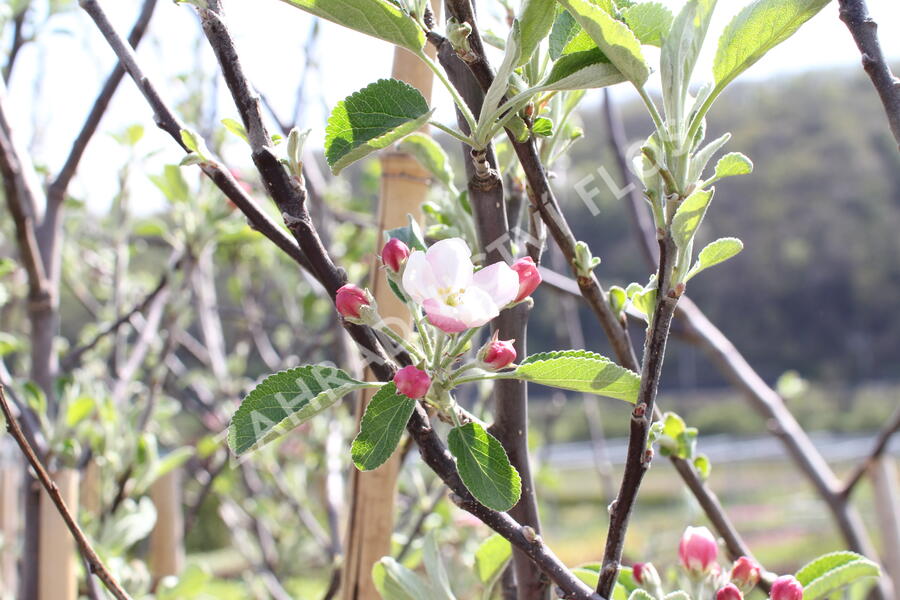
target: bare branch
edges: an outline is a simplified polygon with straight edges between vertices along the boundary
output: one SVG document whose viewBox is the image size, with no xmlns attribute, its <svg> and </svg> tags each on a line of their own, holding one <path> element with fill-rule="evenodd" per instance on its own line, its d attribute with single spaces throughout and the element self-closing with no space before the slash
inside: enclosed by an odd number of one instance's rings
<svg viewBox="0 0 900 600">
<path fill-rule="evenodd" d="M 893 435 L 900 430 L 900 406 L 895 411 L 893 415 L 880 431 L 877 436 L 873 447 L 865 459 L 859 464 L 855 468 L 848 477 L 840 492 L 841 496 L 848 499 L 858 484 L 865 474 L 880 458 L 886 450 Z"/>
<path fill-rule="evenodd" d="M 8 431 L 16 441 L 56 508 L 76 542 L 85 560 L 90 566 L 90 572 L 98 577 L 117 600 L 131 600 L 131 598 L 114 578 L 93 548 L 65 503 L 56 484 L 52 480 L 25 437 L 7 402 L 4 387 L 0 384 L 0 407 L 6 419 Z"/>
<path fill-rule="evenodd" d="M 839 0 L 839 16 L 851 33 L 862 56 L 862 65 L 874 85 L 884 107 L 892 134 L 900 147 L 900 79 L 894 76 L 882 51 L 877 34 L 877 24 L 869 14 L 865 0 Z"/>
</svg>

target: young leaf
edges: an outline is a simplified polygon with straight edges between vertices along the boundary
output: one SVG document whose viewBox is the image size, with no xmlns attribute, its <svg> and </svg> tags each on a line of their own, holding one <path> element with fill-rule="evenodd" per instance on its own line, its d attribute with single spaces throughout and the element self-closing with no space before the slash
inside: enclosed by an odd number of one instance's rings
<svg viewBox="0 0 900 600">
<path fill-rule="evenodd" d="M 556 13 L 556 0 L 523 0 L 520 13 L 518 19 L 521 26 L 521 48 L 519 60 L 517 66 L 521 66 L 529 61 L 542 40 L 547 36 L 553 26 Z"/>
<path fill-rule="evenodd" d="M 386 0 L 282 0 L 285 2 L 314 15 L 331 21 L 343 26 L 406 48 L 416 54 L 421 54 L 425 43 L 425 34 L 413 19 L 406 15 L 393 3 Z"/>
<path fill-rule="evenodd" d="M 659 2 L 641 2 L 625 8 L 622 12 L 622 16 L 635 35 L 642 44 L 660 47 L 671 29 L 674 18 L 670 10 Z"/>
<path fill-rule="evenodd" d="M 396 79 L 382 79 L 353 94 L 337 105 L 330 115 L 326 131 L 325 148 L 326 159 L 334 174 L 338 174 L 343 168 L 373 152 L 384 148 L 418 129 L 427 122 L 433 111 L 429 109 L 425 98 L 413 87 Z"/>
<path fill-rule="evenodd" d="M 432 597 L 432 591 L 429 585 L 417 574 L 399 563 L 391 557 L 385 556 L 373 565 L 372 572 L 372 578 L 376 589 L 381 597 L 386 600 L 419 600 Z"/>
<path fill-rule="evenodd" d="M 583 51 L 565 55 L 555 62 L 548 76 L 539 86 L 539 91 L 560 91 L 596 88 L 612 85 L 627 80 L 624 76 L 598 48 L 591 50 Z"/>
<path fill-rule="evenodd" d="M 697 189 L 679 206 L 672 220 L 672 234 L 676 245 L 680 248 L 685 248 L 691 242 L 703 219 L 713 196 L 714 190 Z"/>
<path fill-rule="evenodd" d="M 560 8 L 551 30 L 549 38 L 549 52 L 550 56 L 554 61 L 560 58 L 564 53 L 565 48 L 576 36 L 582 29 L 568 11 Z"/>
<path fill-rule="evenodd" d="M 392 229 L 385 231 L 384 236 L 386 241 L 392 238 L 396 238 L 403 242 L 412 250 L 419 250 L 423 251 L 427 250 L 422 231 L 418 223 L 412 216 L 408 214 L 408 225 L 401 227 Z"/>
<path fill-rule="evenodd" d="M 753 163 L 748 157 L 739 152 L 731 152 L 720 158 L 716 165 L 714 179 L 717 180 L 727 177 L 752 173 L 753 167 Z"/>
<path fill-rule="evenodd" d="M 662 45 L 660 61 L 660 70 L 663 89 L 663 99 L 667 116 L 680 127 L 684 114 L 684 106 L 692 74 L 710 23 L 716 0 L 689 0 L 682 8 L 672 24 L 670 31 Z"/>
<path fill-rule="evenodd" d="M 685 281 L 689 280 L 697 274 L 704 270 L 721 263 L 733 257 L 742 251 L 744 246 L 741 240 L 732 237 L 730 238 L 721 238 L 709 244 L 701 250 L 695 263 L 686 276 Z"/>
<path fill-rule="evenodd" d="M 479 545 L 475 552 L 475 569 L 481 583 L 486 586 L 491 585 L 498 580 L 511 556 L 511 544 L 496 532 Z"/>
<path fill-rule="evenodd" d="M 509 81 L 521 54 L 521 30 L 518 21 L 514 21 L 506 45 L 505 55 L 494 80 L 485 95 L 478 123 L 478 130 L 475 138 L 485 143 L 489 137 L 489 133 L 493 128 L 493 122 L 498 115 L 496 114 L 501 101 L 509 88 Z"/>
<path fill-rule="evenodd" d="M 542 353 L 529 356 L 511 373 L 509 377 L 558 388 L 610 397 L 635 403 L 640 385 L 640 379 L 637 374 L 614 363 L 601 355 L 586 351 L 571 350 L 555 352 Z"/>
<path fill-rule="evenodd" d="M 637 86 L 642 86 L 649 76 L 649 68 L 643 57 L 639 41 L 631 31 L 627 25 L 616 19 L 599 5 L 587 0 L 558 0 L 566 8 L 620 72 Z"/>
<path fill-rule="evenodd" d="M 695 153 L 692 158 L 689 173 L 689 181 L 695 181 L 699 179 L 713 155 L 717 152 L 731 139 L 731 133 L 725 133 Z"/>
<path fill-rule="evenodd" d="M 446 186 L 454 197 L 459 193 L 454 184 L 454 174 L 447 154 L 434 139 L 421 133 L 413 133 L 406 137 L 398 146 L 399 151 L 409 153 L 427 170 Z"/>
<path fill-rule="evenodd" d="M 788 38 L 803 24 L 818 13 L 831 0 L 755 0 L 740 11 L 728 25 L 720 38 L 713 66 L 716 94 L 720 91 L 742 72 L 751 66 L 772 48 Z"/>
<path fill-rule="evenodd" d="M 395 385 L 391 382 L 378 390 L 369 403 L 360 424 L 360 431 L 352 443 L 351 457 L 358 470 L 367 471 L 375 469 L 388 460 L 396 448 L 415 407 L 415 400 L 397 392 Z"/>
<path fill-rule="evenodd" d="M 540 117 L 535 120 L 532 126 L 532 132 L 536 135 L 545 137 L 549 137 L 553 135 L 553 122 L 550 118 L 544 117 Z"/>
<path fill-rule="evenodd" d="M 460 477 L 467 488 L 480 503 L 489 508 L 504 512 L 515 506 L 521 496 L 521 479 L 518 472 L 510 463 L 507 455 L 500 442 L 477 423 L 469 423 L 451 430 L 448 435 L 448 448 L 456 459 Z"/>
<path fill-rule="evenodd" d="M 862 578 L 880 576 L 880 569 L 877 564 L 862 556 L 851 552 L 836 552 L 819 557 L 812 561 L 797 572 L 796 577 L 804 587 L 804 600 L 815 600 L 828 597 L 838 590 Z"/>
<path fill-rule="evenodd" d="M 259 447 L 283 435 L 332 405 L 345 395 L 355 390 L 373 386 L 373 384 L 356 380 L 340 369 L 322 366 L 311 365 L 278 372 L 266 378 L 247 395 L 233 417 L 228 432 L 228 443 L 233 452 L 238 455 Z"/>
<path fill-rule="evenodd" d="M 451 587 L 447 571 L 441 558 L 433 529 L 426 534 L 423 552 L 423 557 L 426 569 L 432 588 L 434 588 L 434 594 L 429 597 L 438 600 L 456 600 Z"/>
<path fill-rule="evenodd" d="M 629 600 L 656 600 L 656 598 L 642 588 L 639 588 L 632 591 L 629 597 Z"/>
<path fill-rule="evenodd" d="M 249 143 L 249 139 L 248 134 L 244 125 L 234 119 L 229 118 L 221 119 L 221 122 L 226 129 L 246 142 Z"/>
</svg>

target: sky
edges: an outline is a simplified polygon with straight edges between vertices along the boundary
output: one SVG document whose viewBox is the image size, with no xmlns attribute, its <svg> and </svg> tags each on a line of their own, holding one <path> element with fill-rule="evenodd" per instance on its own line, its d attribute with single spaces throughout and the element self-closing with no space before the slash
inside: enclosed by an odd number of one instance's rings
<svg viewBox="0 0 900 600">
<path fill-rule="evenodd" d="M 41 45 L 27 46 L 17 63 L 9 91 L 9 104 L 20 142 L 30 147 L 40 163 L 55 171 L 64 159 L 103 80 L 114 63 L 114 56 L 84 13 L 77 9 L 51 19 Z M 309 15 L 279 0 L 227 0 L 227 18 L 249 78 L 285 118 L 290 116 L 305 61 L 303 48 L 313 21 Z M 351 93 L 380 78 L 390 76 L 392 46 L 326 22 L 321 25 L 320 43 L 315 52 L 320 67 L 305 80 L 309 108 L 302 116 L 302 126 L 312 128 L 311 145 L 322 145 L 327 109 Z M 148 168 L 152 172 L 182 158 L 172 142 L 154 128 L 149 110 L 130 81 L 125 80 L 84 159 L 80 173 L 70 191 L 99 209 L 107 205 L 115 189 L 115 179 L 123 154 L 109 134 L 140 121 L 148 132 L 140 150 L 155 153 Z M 172 78 L 188 73 L 200 64 L 211 74 L 215 62 L 208 48 L 198 40 L 199 25 L 191 7 L 160 0 L 151 28 L 151 36 L 139 49 L 139 60 L 150 79 L 158 84 L 164 98 L 173 106 L 186 96 L 189 87 L 202 84 L 197 80 L 177 81 Z M 860 57 L 849 33 L 838 17 L 838 2 L 832 2 L 790 39 L 777 47 L 741 76 L 739 80 L 761 80 L 809 70 L 836 67 L 859 68 Z M 900 61 L 900 0 L 869 0 L 869 10 L 880 25 L 881 43 L 890 60 Z M 720 0 L 694 77 L 698 83 L 709 79 L 716 42 L 722 30 L 747 0 Z M 138 10 L 140 0 L 108 0 L 102 3 L 114 24 L 125 34 Z M 438 88 L 432 104 L 438 105 L 437 118 L 447 123 L 454 120 L 449 94 Z M 137 181 L 147 211 L 162 201 L 153 189 Z M 218 118 L 237 116 L 221 88 Z M 626 102 L 633 94 L 624 83 L 613 88 L 614 97 Z M 656 64 L 659 51 L 647 49 L 648 62 Z M 683 0 L 660 0 L 675 11 Z M 658 88 L 658 76 L 653 76 L 649 87 Z M 479 6 L 490 7 L 492 3 L 480 0 Z"/>
</svg>

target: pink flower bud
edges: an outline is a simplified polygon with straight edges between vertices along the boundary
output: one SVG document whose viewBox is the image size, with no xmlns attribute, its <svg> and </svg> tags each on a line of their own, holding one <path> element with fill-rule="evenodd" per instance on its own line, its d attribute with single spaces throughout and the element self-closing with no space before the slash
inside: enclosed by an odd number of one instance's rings
<svg viewBox="0 0 900 600">
<path fill-rule="evenodd" d="M 383 247 L 381 254 L 382 261 L 389 269 L 395 273 L 399 273 L 403 264 L 410 255 L 410 249 L 404 242 L 397 238 L 392 238 L 387 241 Z"/>
<path fill-rule="evenodd" d="M 493 339 L 486 345 L 482 351 L 482 362 L 491 368 L 497 370 L 505 368 L 514 362 L 517 356 L 516 350 L 513 345 L 513 340 L 503 341 L 497 339 Z"/>
<path fill-rule="evenodd" d="M 353 284 L 348 284 L 341 287 L 337 292 L 335 302 L 338 311 L 343 317 L 356 319 L 360 318 L 360 307 L 370 305 L 370 301 L 365 291 Z"/>
<path fill-rule="evenodd" d="M 397 372 L 393 380 L 399 392 L 413 399 L 419 399 L 425 396 L 429 389 L 431 384 L 431 380 L 428 374 L 424 371 L 419 369 L 414 366 L 406 366 Z"/>
<path fill-rule="evenodd" d="M 716 600 L 743 600 L 743 594 L 734 584 L 730 583 L 717 591 L 716 596 Z"/>
<path fill-rule="evenodd" d="M 511 267 L 517 274 L 519 278 L 519 290 L 514 302 L 519 302 L 530 296 L 537 288 L 541 284 L 542 278 L 536 265 L 531 257 L 525 257 L 516 261 Z"/>
<path fill-rule="evenodd" d="M 803 596 L 803 587 L 797 579 L 790 575 L 786 575 L 778 578 L 773 582 L 770 592 L 770 600 L 802 600 Z"/>
<path fill-rule="evenodd" d="M 761 575 L 761 566 L 749 557 L 743 556 L 734 561 L 731 573 L 731 581 L 745 591 L 749 591 L 759 582 Z"/>
<path fill-rule="evenodd" d="M 635 563 L 632 567 L 632 573 L 633 577 L 638 584 L 643 585 L 644 581 L 643 578 L 646 568 L 646 563 Z"/>
<path fill-rule="evenodd" d="M 684 568 L 693 575 L 705 575 L 710 573 L 716 565 L 716 561 L 718 554 L 718 545 L 710 531 L 705 527 L 688 527 L 682 536 L 679 546 L 679 557 Z"/>
</svg>

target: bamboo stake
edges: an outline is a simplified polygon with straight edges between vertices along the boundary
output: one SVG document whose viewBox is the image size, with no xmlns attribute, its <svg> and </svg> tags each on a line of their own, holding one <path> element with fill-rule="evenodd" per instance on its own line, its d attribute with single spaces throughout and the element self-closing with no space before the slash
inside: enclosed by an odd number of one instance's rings
<svg viewBox="0 0 900 600">
<path fill-rule="evenodd" d="M 342 599 L 347 600 L 380 600 L 370 575 L 373 564 L 389 553 L 394 524 L 395 493 L 401 453 L 397 452 L 391 459 L 377 470 L 363 473 L 354 469 L 351 473 L 351 497 L 348 520 L 348 542 L 342 584 Z M 429 175 L 416 160 L 407 154 L 395 151 L 384 153 L 381 159 L 382 177 L 378 223 L 379 248 L 385 230 L 406 225 L 408 213 L 417 216 L 429 189 Z M 411 324 L 407 310 L 390 290 L 380 272 L 380 263 L 376 257 L 373 266 L 370 287 L 383 318 L 399 332 L 409 331 Z M 433 75 L 424 63 L 406 50 L 397 47 L 395 51 L 392 76 L 417 88 L 427 100 L 431 96 Z M 362 394 L 357 413 L 357 423 L 361 418 L 372 395 L 367 391 Z M 433 0 L 434 14 L 439 15 L 441 0 Z"/>
<path fill-rule="evenodd" d="M 70 533 L 53 500 L 46 493 L 40 496 L 40 536 L 39 571 L 42 575 L 38 584 L 38 600 L 78 600 L 78 566 L 75 542 Z M 56 483 L 60 496 L 73 515 L 78 511 L 80 473 L 74 469 L 63 468 L 51 473 L 51 479 Z"/>
<path fill-rule="evenodd" d="M 18 536 L 18 517 L 19 513 L 18 502 L 23 470 L 14 462 L 6 451 L 7 445 L 4 439 L 0 444 L 0 539 L 0 584 L 0 599 L 7 600 L 14 598 L 17 582 L 16 555 L 16 548 Z"/>
<path fill-rule="evenodd" d="M 157 511 L 157 519 L 150 536 L 149 565 L 154 581 L 158 581 L 164 577 L 179 575 L 183 569 L 185 557 L 183 542 L 183 534 L 184 530 L 181 494 L 181 471 L 176 469 L 159 478 L 151 487 L 150 494 Z"/>
</svg>

